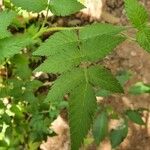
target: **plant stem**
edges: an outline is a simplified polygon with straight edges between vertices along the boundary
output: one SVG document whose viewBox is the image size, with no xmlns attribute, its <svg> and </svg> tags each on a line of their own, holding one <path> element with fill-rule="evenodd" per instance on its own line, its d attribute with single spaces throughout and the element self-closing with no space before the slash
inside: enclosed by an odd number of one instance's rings
<svg viewBox="0 0 150 150">
<path fill-rule="evenodd" d="M 87 67 L 84 67 L 84 72 L 86 83 L 88 83 L 88 78 L 87 71 Z"/>
<path fill-rule="evenodd" d="M 132 37 L 125 33 L 121 33 L 121 35 L 122 35 L 127 38 L 127 39 L 132 41 L 136 41 L 136 39 Z"/>
<path fill-rule="evenodd" d="M 50 0 L 48 0 L 48 5 L 46 11 L 46 15 L 42 25 L 40 30 L 42 30 L 44 27 L 46 23 L 48 18 L 49 10 Z"/>
<path fill-rule="evenodd" d="M 78 30 L 84 27 L 51 27 L 49 28 L 41 28 L 37 34 L 34 34 L 36 35 L 31 38 L 35 39 L 39 37 L 43 34 L 47 32 L 56 31 L 70 30 Z"/>
</svg>

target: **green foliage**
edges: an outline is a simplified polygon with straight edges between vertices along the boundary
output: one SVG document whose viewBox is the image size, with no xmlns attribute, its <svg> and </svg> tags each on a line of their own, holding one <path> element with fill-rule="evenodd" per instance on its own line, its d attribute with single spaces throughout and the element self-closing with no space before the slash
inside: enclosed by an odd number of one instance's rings
<svg viewBox="0 0 150 150">
<path fill-rule="evenodd" d="M 51 0 L 50 3 L 50 9 L 54 15 L 59 16 L 65 16 L 75 13 L 84 8 L 84 7 L 81 3 L 76 0 L 68 0 L 70 1 L 66 0 Z"/>
<path fill-rule="evenodd" d="M 15 55 L 11 60 L 13 65 L 14 64 L 15 65 L 14 74 L 21 78 L 21 79 L 25 79 L 24 80 L 29 78 L 31 75 L 32 70 L 30 69 L 28 65 L 29 65 L 30 61 L 29 63 L 29 58 L 25 55 Z M 20 71 L 21 70 L 23 71 Z"/>
<path fill-rule="evenodd" d="M 83 82 L 85 83 L 80 84 L 71 94 L 69 101 L 69 123 L 70 127 L 71 143 L 71 148 L 72 150 L 76 150 L 80 148 L 82 141 L 83 143 L 84 138 L 87 134 L 87 133 L 90 128 L 93 118 L 94 113 L 96 108 L 96 98 L 93 90 L 91 85 L 85 81 Z M 83 91 L 82 92 L 82 93 L 79 92 Z M 81 110 L 83 111 L 78 111 Z"/>
<path fill-rule="evenodd" d="M 126 114 L 129 118 L 130 120 L 140 125 L 144 125 L 145 124 L 141 117 L 140 113 L 138 111 L 134 110 L 128 110 L 127 109 Z"/>
<path fill-rule="evenodd" d="M 15 17 L 15 13 L 11 11 L 2 11 L 4 12 L 0 12 L 0 39 L 2 39 L 10 36 L 11 34 L 7 29 L 7 28 L 12 22 Z"/>
<path fill-rule="evenodd" d="M 20 7 L 25 10 L 35 12 L 39 12 L 46 9 L 48 1 L 46 0 L 31 0 L 33 1 L 29 0 L 11 0 L 14 5 L 18 7 Z"/>
<path fill-rule="evenodd" d="M 14 37 L 5 38 L 0 40 L 1 55 L 0 56 L 0 62 L 4 61 L 4 58 L 8 59 L 9 58 L 10 58 L 16 54 L 20 53 L 22 49 L 26 47 L 28 45 L 32 43 L 32 42 L 31 38 L 28 37 L 24 35 L 18 35 Z"/>
<path fill-rule="evenodd" d="M 119 126 L 115 129 L 112 130 L 110 134 L 110 137 L 112 148 L 116 148 L 126 137 L 128 132 L 128 125 L 126 119 L 123 124 Z"/>
<path fill-rule="evenodd" d="M 39 145 L 41 143 L 37 143 L 40 141 L 47 138 L 47 135 L 51 135 L 51 131 L 49 130 L 49 126 L 51 122 L 51 117 L 49 114 L 49 107 L 44 101 L 45 96 L 35 94 L 39 87 L 43 86 L 43 83 L 38 80 L 34 79 L 30 79 L 32 75 L 31 68 L 29 68 L 29 60 L 28 55 L 22 54 L 18 54 L 11 58 L 9 63 L 11 68 L 12 74 L 7 77 L 8 79 L 3 81 L 2 85 L 0 89 L 0 108 L 2 113 L 0 115 L 2 122 L 0 122 L 0 127 L 4 128 L 4 124 L 9 126 L 6 127 L 6 131 L 3 131 L 4 136 L 3 139 L 5 143 L 5 140 L 7 144 L 3 147 L 9 148 L 13 148 L 17 149 L 26 147 L 28 150 L 30 146 L 34 148 L 32 149 L 36 149 Z M 8 101 L 4 102 L 4 99 L 6 100 Z M 37 142 L 36 146 L 35 142 Z M 47 111 L 47 113 L 44 112 Z"/>
<path fill-rule="evenodd" d="M 93 134 L 96 144 L 99 145 L 99 143 L 103 140 L 104 140 L 108 133 L 108 114 L 104 111 L 100 113 L 95 120 L 93 127 Z"/>
</svg>

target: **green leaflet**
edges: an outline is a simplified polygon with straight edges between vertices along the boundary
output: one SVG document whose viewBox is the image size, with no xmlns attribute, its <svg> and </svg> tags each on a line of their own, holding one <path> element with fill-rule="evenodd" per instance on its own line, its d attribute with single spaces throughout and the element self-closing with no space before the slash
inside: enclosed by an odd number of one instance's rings
<svg viewBox="0 0 150 150">
<path fill-rule="evenodd" d="M 70 30 L 68 31 L 62 31 L 58 32 L 53 35 L 44 43 L 38 48 L 39 49 L 32 54 L 35 55 L 48 56 L 53 55 L 59 53 L 63 52 L 62 51 L 62 50 L 69 49 L 71 50 L 72 48 L 77 47 L 78 39 L 77 35 L 75 31 L 70 31 Z"/>
<path fill-rule="evenodd" d="M 114 26 L 109 24 L 105 24 L 95 23 L 97 24 L 88 25 L 83 28 L 79 30 L 79 38 L 81 42 L 81 49 L 83 54 L 86 58 L 89 61 L 93 61 L 97 60 L 102 59 L 107 55 L 112 52 L 113 49 L 118 45 L 126 39 L 120 36 L 115 36 L 119 33 L 124 30 L 124 28 L 119 26 Z"/>
<path fill-rule="evenodd" d="M 91 124 L 93 120 L 93 116 L 95 111 L 96 105 L 96 98 L 94 92 L 92 88 L 88 83 L 85 82 L 81 84 L 73 91 L 72 91 L 69 102 L 69 121 L 71 140 L 71 150 L 79 150 L 80 147 L 83 142 L 83 140 L 87 134 L 90 128 Z"/>
<path fill-rule="evenodd" d="M 126 137 L 128 132 L 128 124 L 126 120 L 125 119 L 124 124 L 121 125 L 117 128 L 111 131 L 110 136 L 111 144 L 112 148 L 116 148 L 120 143 L 121 145 L 121 141 L 122 143 L 123 141 Z"/>
<path fill-rule="evenodd" d="M 1 52 L 0 59 L 0 63 L 4 61 L 4 58 L 9 58 L 15 55 L 16 54 L 20 53 L 20 51 L 32 42 L 31 39 L 26 36 L 22 35 L 15 35 L 17 36 L 1 39 L 0 42 L 0 46 Z"/>
<path fill-rule="evenodd" d="M 49 57 L 48 58 L 48 59 L 35 70 L 37 72 L 38 71 L 55 73 L 62 73 L 67 71 L 73 69 L 73 67 L 75 67 L 80 64 L 81 60 L 81 57 L 79 51 L 77 47 L 72 47 L 71 49 L 66 47 L 64 51 L 62 49 L 61 53 L 59 53 L 53 56 Z"/>
<path fill-rule="evenodd" d="M 12 22 L 15 17 L 15 13 L 11 11 L 2 11 L 4 12 L 0 12 L 0 39 L 5 38 L 10 36 L 11 34 L 7 29 L 7 28 Z"/>
<path fill-rule="evenodd" d="M 100 59 L 102 59 L 112 52 L 115 47 L 116 49 L 117 45 L 118 45 L 126 39 L 120 36 L 104 35 L 101 36 L 99 36 L 95 38 L 94 36 L 94 38 L 83 41 L 83 43 L 81 45 L 81 49 L 83 54 L 89 62 L 90 61 L 96 61 Z"/>
<path fill-rule="evenodd" d="M 135 110 L 128 110 L 127 109 L 126 114 L 129 118 L 129 119 L 135 123 L 139 124 L 140 125 L 144 125 L 145 124 L 144 121 L 143 121 L 141 116 L 139 112 Z"/>
<path fill-rule="evenodd" d="M 63 74 L 57 79 L 52 87 L 52 88 L 49 92 L 47 96 L 46 101 L 54 101 L 52 102 L 62 100 L 63 96 L 71 91 L 77 86 L 83 82 L 85 80 L 83 70 L 79 68 L 77 69 L 75 69 L 71 71 L 67 72 Z"/>
<path fill-rule="evenodd" d="M 150 53 L 150 28 L 146 27 L 142 29 L 137 33 L 136 39 L 140 46 L 142 47 Z"/>
<path fill-rule="evenodd" d="M 50 9 L 54 15 L 59 16 L 65 16 L 73 14 L 84 8 L 84 5 L 83 5 L 79 2 L 76 0 L 51 0 L 50 3 Z"/>
<path fill-rule="evenodd" d="M 48 1 L 46 0 L 11 0 L 14 5 L 18 7 L 20 7 L 25 10 L 32 12 L 39 12 L 46 9 L 47 5 L 48 5 Z"/>
<path fill-rule="evenodd" d="M 106 137 L 108 130 L 108 116 L 106 112 L 104 111 L 100 113 L 95 120 L 93 127 L 93 134 L 96 144 L 99 145 L 99 144 L 103 139 L 104 141 L 105 136 Z"/>
<path fill-rule="evenodd" d="M 115 35 L 119 33 L 125 29 L 124 27 L 111 25 L 112 24 L 106 24 L 96 23 L 94 24 L 85 26 L 85 27 L 79 30 L 79 34 L 80 40 L 84 40 L 95 39 L 96 37 L 100 37 L 104 35 L 106 35 L 110 36 Z"/>
<path fill-rule="evenodd" d="M 106 90 L 113 92 L 121 93 L 123 92 L 123 88 L 122 87 L 118 81 L 111 73 L 112 72 L 110 72 L 104 68 L 95 66 L 88 69 L 89 78 L 89 81 L 92 82 L 90 83 L 96 86 L 98 86 Z"/>
<path fill-rule="evenodd" d="M 145 8 L 144 6 L 139 3 L 138 4 L 138 0 L 125 0 L 125 8 L 127 15 L 129 19 L 133 25 L 135 27 L 139 29 L 141 29 L 147 24 L 148 18 L 148 13 Z"/>
</svg>

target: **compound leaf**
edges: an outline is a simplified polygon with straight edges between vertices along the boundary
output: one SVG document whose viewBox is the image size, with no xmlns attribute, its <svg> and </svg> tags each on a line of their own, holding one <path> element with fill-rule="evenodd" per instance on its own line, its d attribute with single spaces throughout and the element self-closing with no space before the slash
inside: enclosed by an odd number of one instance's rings
<svg viewBox="0 0 150 150">
<path fill-rule="evenodd" d="M 69 102 L 69 123 L 70 127 L 71 143 L 71 149 L 74 150 L 78 150 L 83 142 L 83 141 L 89 130 L 92 123 L 93 117 L 95 111 L 96 105 L 96 98 L 94 92 L 92 88 L 89 83 L 83 82 L 85 83 L 81 84 L 75 89 L 73 91 L 71 94 Z"/>
<path fill-rule="evenodd" d="M 39 12 L 46 9 L 48 1 L 46 0 L 11 0 L 14 5 L 18 7 L 22 7 L 21 8 L 30 12 Z"/>
<path fill-rule="evenodd" d="M 109 91 L 114 92 L 122 93 L 123 91 L 123 89 L 121 85 L 117 79 L 106 69 L 101 67 L 95 66 L 94 67 L 90 67 L 88 70 L 89 77 L 89 81 L 92 82 L 90 83 L 96 86 L 98 86 L 104 89 Z"/>
<path fill-rule="evenodd" d="M 129 19 L 133 25 L 135 27 L 139 29 L 140 29 L 144 28 L 142 27 L 145 26 L 148 20 L 148 13 L 143 5 L 142 5 L 137 1 L 139 0 L 125 0 L 125 7 L 127 15 Z"/>
<path fill-rule="evenodd" d="M 106 112 L 104 111 L 100 113 L 97 117 L 94 123 L 93 128 L 93 134 L 96 144 L 99 145 L 99 144 L 103 139 L 104 141 L 105 136 L 106 137 L 108 130 L 108 116 Z"/>
<path fill-rule="evenodd" d="M 51 0 L 50 3 L 50 9 L 54 15 L 59 16 L 65 16 L 73 14 L 84 8 L 84 5 L 83 5 L 79 2 L 76 0 Z"/>
</svg>

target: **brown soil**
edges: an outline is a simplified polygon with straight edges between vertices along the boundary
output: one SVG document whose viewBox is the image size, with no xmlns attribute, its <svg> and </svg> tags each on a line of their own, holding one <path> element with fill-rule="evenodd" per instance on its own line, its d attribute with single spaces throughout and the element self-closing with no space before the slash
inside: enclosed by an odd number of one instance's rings
<svg viewBox="0 0 150 150">
<path fill-rule="evenodd" d="M 105 65 L 113 71 L 111 72 L 116 72 L 120 70 L 129 70 L 133 72 L 134 73 L 132 77 L 128 82 L 125 87 L 125 89 L 126 93 L 124 95 L 120 96 L 113 96 L 107 99 L 107 103 L 108 103 L 113 106 L 116 110 L 121 111 L 128 108 L 145 108 L 150 109 L 150 95 L 148 94 L 144 94 L 136 96 L 133 96 L 127 93 L 130 86 L 137 82 L 141 81 L 145 83 L 149 83 L 150 85 L 150 54 L 141 48 L 136 43 L 128 41 L 126 41 L 118 47 L 113 55 L 112 55 L 105 61 Z M 128 136 L 118 149 L 119 150 L 150 150 L 150 113 L 145 113 L 143 117 L 143 118 L 146 122 L 146 126 L 144 127 L 138 126 L 132 123 L 130 123 L 130 127 L 129 131 Z M 110 12 L 114 12 L 114 15 L 122 18 L 121 23 L 122 24 L 126 24 L 128 23 L 126 18 L 124 15 L 123 5 L 122 5 L 121 1 L 115 0 L 109 1 L 111 0 L 107 0 L 108 3 L 107 8 L 107 10 L 109 6 L 110 11 Z M 142 1 L 148 9 L 149 11 L 150 5 L 150 0 L 144 0 L 146 1 Z"/>
</svg>

